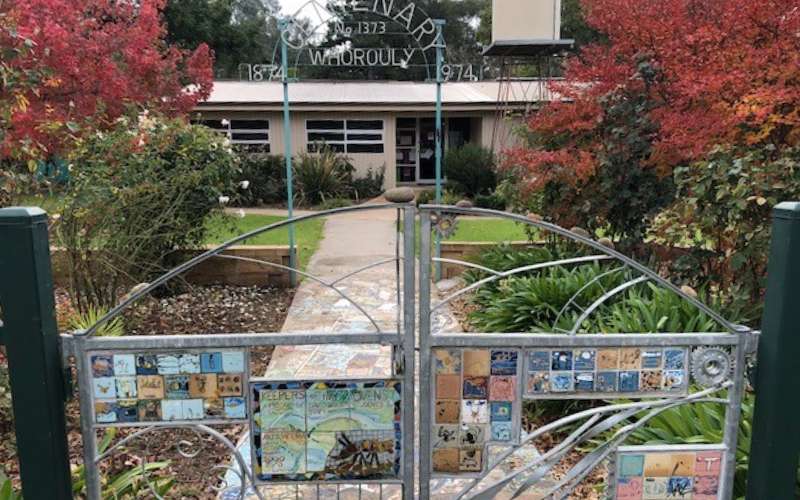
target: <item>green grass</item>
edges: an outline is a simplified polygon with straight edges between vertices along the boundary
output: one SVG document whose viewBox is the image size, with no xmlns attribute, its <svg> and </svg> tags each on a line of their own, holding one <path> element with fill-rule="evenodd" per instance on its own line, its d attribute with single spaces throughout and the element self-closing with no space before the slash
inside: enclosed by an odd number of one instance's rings
<svg viewBox="0 0 800 500">
<path fill-rule="evenodd" d="M 497 242 L 528 241 L 529 238 L 523 225 L 514 221 L 506 219 L 490 218 L 458 218 L 455 233 L 444 241 L 455 242 Z M 416 222 L 417 244 L 419 244 L 420 225 L 419 221 Z"/>
<path fill-rule="evenodd" d="M 205 243 L 212 244 L 222 243 L 236 236 L 286 219 L 285 217 L 268 215 L 257 215 L 247 214 L 244 218 L 230 217 L 215 217 L 209 220 L 207 227 L 208 231 Z M 295 225 L 295 236 L 300 258 L 300 268 L 304 269 L 310 258 L 318 249 L 324 224 L 324 219 L 315 218 Z M 242 245 L 288 245 L 288 227 L 283 227 L 278 229 L 272 230 L 241 242 Z"/>
<path fill-rule="evenodd" d="M 523 225 L 511 220 L 490 218 L 472 219 L 459 218 L 455 232 L 447 241 L 465 242 L 522 241 L 528 241 L 528 236 L 524 229 Z"/>
</svg>

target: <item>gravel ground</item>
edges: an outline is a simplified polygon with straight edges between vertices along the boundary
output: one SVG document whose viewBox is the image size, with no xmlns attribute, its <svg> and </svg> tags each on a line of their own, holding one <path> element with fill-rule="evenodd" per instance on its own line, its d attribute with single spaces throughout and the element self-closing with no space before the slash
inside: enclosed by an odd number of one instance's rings
<svg viewBox="0 0 800 500">
<path fill-rule="evenodd" d="M 294 293 L 293 289 L 217 286 L 191 287 L 183 293 L 159 299 L 146 299 L 125 315 L 126 335 L 154 335 L 277 332 L 281 329 Z M 227 462 L 229 454 L 223 445 L 210 438 L 198 439 L 193 433 L 186 431 L 165 431 L 149 434 L 118 453 L 102 467 L 105 473 L 113 475 L 141 464 L 141 458 L 146 457 L 148 461 L 171 460 L 167 472 L 175 478 L 176 484 L 167 497 L 186 499 L 215 499 L 214 487 L 217 483 L 218 474 L 214 467 Z M 9 412 L 0 404 L 0 462 L 3 472 L 18 485 L 19 475 L 12 419 Z M 74 468 L 82 462 L 77 398 L 67 403 L 67 421 L 70 458 Z M 251 374 L 263 374 L 270 359 L 272 347 L 253 350 L 251 358 Z M 63 290 L 56 290 L 56 298 L 59 323 L 63 328 L 72 312 L 68 297 Z M 190 441 L 195 450 L 201 446 L 203 451 L 191 459 L 181 457 L 176 451 L 175 444 L 182 440 Z M 234 425 L 219 428 L 227 437 L 235 442 L 244 432 L 243 426 Z M 127 430 L 119 430 L 116 435 L 118 439 L 132 432 Z M 0 351 L 0 369 L 6 368 L 5 358 Z M 152 497 L 149 492 L 143 492 L 142 498 Z"/>
</svg>

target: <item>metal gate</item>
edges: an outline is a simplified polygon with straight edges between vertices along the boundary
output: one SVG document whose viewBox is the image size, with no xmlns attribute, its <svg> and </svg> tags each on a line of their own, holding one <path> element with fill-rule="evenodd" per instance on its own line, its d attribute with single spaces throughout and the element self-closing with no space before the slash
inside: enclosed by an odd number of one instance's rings
<svg viewBox="0 0 800 500">
<path fill-rule="evenodd" d="M 101 498 L 99 466 L 127 445 L 148 434 L 180 428 L 221 443 L 233 458 L 230 465 L 215 466 L 226 475 L 224 498 L 495 498 L 530 494 L 532 498 L 565 498 L 591 472 L 604 467 L 607 498 L 661 498 L 730 499 L 747 355 L 755 349 L 755 332 L 732 324 L 649 269 L 586 236 L 541 221 L 509 213 L 470 208 L 384 204 L 335 209 L 276 223 L 240 236 L 181 265 L 129 296 L 90 329 L 61 336 L 64 356 L 74 358 L 77 367 L 88 498 Z M 307 332 L 119 337 L 96 336 L 98 329 L 152 291 L 204 261 L 214 258 L 240 259 L 294 272 L 331 290 L 366 316 L 375 331 L 351 331 L 322 335 Z M 587 305 L 578 300 L 583 287 L 558 313 L 559 320 L 575 319 L 570 329 L 561 320 L 548 332 L 507 334 L 443 331 L 440 320 L 453 300 L 510 276 L 590 263 L 603 266 L 604 272 L 588 284 L 602 286 L 600 277 L 618 273 L 626 278 Z M 231 245 L 259 234 L 314 218 L 390 208 L 396 210 L 395 257 L 367 264 L 332 281 L 276 263 L 223 254 Z M 489 216 L 512 220 L 584 249 L 571 256 L 502 271 L 434 254 L 434 241 L 450 234 L 460 216 Z M 250 373 L 250 348 L 314 344 L 368 344 L 391 346 L 391 376 L 378 379 L 266 379 Z M 594 313 L 625 291 L 647 282 L 675 293 L 721 325 L 721 333 L 638 334 L 586 333 L 581 330 Z M 722 442 L 702 445 L 623 446 L 628 436 L 664 410 L 702 402 L 726 404 Z M 377 265 L 394 267 L 397 316 L 389 332 L 341 288 L 342 281 Z M 523 406 L 560 398 L 598 403 L 537 428 L 522 427 Z M 431 291 L 432 279 L 440 266 L 459 265 L 479 273 L 468 286 L 438 296 Z M 416 217 L 420 219 L 419 272 L 419 365 L 415 361 Z M 108 446 L 98 447 L 98 431 L 110 426 L 137 428 Z M 249 428 L 250 454 L 220 430 L 233 424 Z M 547 432 L 564 430 L 565 438 L 547 451 L 538 450 L 532 443 Z M 175 442 L 179 454 L 191 458 L 202 452 L 191 439 Z M 568 471 L 554 475 L 555 467 L 578 449 L 582 452 Z M 152 496 L 160 498 L 157 481 L 147 480 Z M 419 413 L 415 412 L 416 375 L 419 379 Z M 260 488 L 280 487 L 265 495 Z"/>
<path fill-rule="evenodd" d="M 89 499 L 101 498 L 100 465 L 122 449 L 149 434 L 187 428 L 196 438 L 175 441 L 176 452 L 189 460 L 200 455 L 204 437 L 220 442 L 233 458 L 230 465 L 222 464 L 205 473 L 220 475 L 221 498 L 336 498 L 354 494 L 361 498 L 414 498 L 414 375 L 415 279 L 414 236 L 415 207 L 405 204 L 383 204 L 336 209 L 282 221 L 242 235 L 188 261 L 129 296 L 89 329 L 61 337 L 65 358 L 73 357 L 77 367 L 87 493 Z M 363 314 L 375 331 L 347 331 L 324 335 L 308 332 L 279 332 L 194 335 L 106 337 L 95 335 L 98 329 L 158 287 L 211 258 L 238 259 L 293 272 L 332 291 Z M 394 258 L 372 262 L 335 279 L 325 279 L 282 264 L 223 254 L 230 246 L 257 235 L 311 219 L 390 208 L 396 211 L 396 241 Z M 250 365 L 250 349 L 261 346 L 295 346 L 331 344 L 391 346 L 391 375 L 381 379 L 340 379 L 279 380 L 253 376 Z M 397 314 L 389 331 L 344 291 L 342 284 L 348 279 L 375 266 L 389 266 L 394 270 Z M 98 431 L 108 427 L 137 427 L 123 438 L 99 448 Z M 243 425 L 251 431 L 244 447 L 225 436 L 221 427 Z M 144 474 L 152 497 L 162 498 L 157 480 Z"/>
<path fill-rule="evenodd" d="M 567 498 L 592 471 L 606 472 L 604 498 L 645 499 L 675 498 L 724 499 L 732 498 L 737 441 L 745 375 L 745 356 L 756 348 L 756 333 L 732 324 L 692 296 L 664 280 L 658 274 L 577 230 L 573 232 L 531 217 L 482 209 L 424 205 L 420 210 L 421 236 L 419 313 L 420 321 L 420 498 L 434 498 Z M 511 276 L 595 263 L 604 270 L 574 294 L 557 315 L 553 325 L 539 333 L 512 333 L 433 331 L 437 318 L 455 299 Z M 432 255 L 432 240 L 449 236 L 456 227 L 458 216 L 496 217 L 521 223 L 551 242 L 559 239 L 571 246 L 572 254 L 556 260 L 530 263 L 511 269 L 492 269 L 469 261 Z M 722 333 L 635 334 L 583 332 L 585 323 L 604 305 L 627 290 L 646 283 L 671 291 L 719 323 Z M 631 433 L 665 410 L 705 401 L 725 404 L 723 437 L 720 443 L 700 445 L 686 444 L 643 446 L 622 446 Z M 593 401 L 597 403 L 536 428 L 522 428 L 522 407 L 546 400 Z M 457 265 L 474 273 L 466 286 L 438 293 L 431 292 L 431 278 L 444 266 Z M 561 431 L 562 440 L 546 450 L 537 450 L 533 443 L 544 434 Z M 589 303 L 581 303 L 579 296 L 590 286 L 601 287 L 603 292 Z M 618 285 L 606 290 L 601 278 L 614 274 L 625 277 Z M 555 474 L 555 467 L 571 456 L 572 466 Z"/>
</svg>

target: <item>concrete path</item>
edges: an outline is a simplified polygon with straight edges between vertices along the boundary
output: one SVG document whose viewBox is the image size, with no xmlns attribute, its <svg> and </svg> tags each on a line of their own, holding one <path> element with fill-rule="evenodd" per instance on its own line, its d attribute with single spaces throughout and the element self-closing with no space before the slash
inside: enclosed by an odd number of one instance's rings
<svg viewBox="0 0 800 500">
<path fill-rule="evenodd" d="M 341 280 L 336 286 L 346 297 L 329 287 L 307 278 L 299 286 L 282 329 L 286 332 L 313 332 L 323 336 L 327 333 L 375 331 L 376 326 L 386 333 L 396 331 L 399 319 L 398 296 L 402 291 L 398 283 L 394 259 L 398 237 L 395 229 L 396 209 L 346 213 L 327 218 L 320 247 L 307 266 L 306 271 L 329 284 L 365 266 L 382 261 L 387 262 Z M 265 374 L 266 378 L 276 380 L 299 379 L 326 379 L 387 378 L 391 376 L 391 347 L 374 345 L 353 345 L 324 344 L 318 345 L 277 347 Z M 401 499 L 401 489 L 384 488 L 381 495 L 375 486 L 364 485 L 360 493 L 356 485 L 341 485 L 338 489 L 277 485 L 261 488 L 265 498 L 275 499 L 282 498 L 368 498 Z M 489 476 L 490 481 L 539 455 L 531 445 L 518 450 L 502 468 Z M 439 480 L 433 485 L 434 499 L 452 499 L 464 483 L 460 480 Z M 460 331 L 460 326 L 454 316 L 444 309 L 432 319 L 433 332 Z M 240 446 L 241 454 L 250 459 L 249 439 L 243 439 Z M 238 483 L 237 478 L 228 474 L 229 486 Z M 539 497 L 527 494 L 520 497 L 528 499 Z M 233 494 L 223 493 L 223 498 L 234 498 Z M 247 495 L 247 499 L 256 499 L 255 495 Z M 363 311 L 354 306 L 356 302 Z"/>
<path fill-rule="evenodd" d="M 327 218 L 319 248 L 309 262 L 306 271 L 329 283 L 370 264 L 384 261 L 388 262 L 354 275 L 337 283 L 337 287 L 347 298 L 332 289 L 309 279 L 304 279 L 298 288 L 282 329 L 285 332 L 313 332 L 321 335 L 334 332 L 356 332 L 375 331 L 376 325 L 384 332 L 396 331 L 398 318 L 396 268 L 394 261 L 397 238 L 395 227 L 396 209 L 351 212 Z M 277 348 L 266 373 L 266 378 L 279 379 L 338 377 L 336 378 L 383 378 L 391 376 L 391 347 L 326 344 L 315 346 L 290 346 Z M 352 304 L 359 304 L 364 313 Z M 364 312 L 374 320 L 374 325 Z"/>
</svg>

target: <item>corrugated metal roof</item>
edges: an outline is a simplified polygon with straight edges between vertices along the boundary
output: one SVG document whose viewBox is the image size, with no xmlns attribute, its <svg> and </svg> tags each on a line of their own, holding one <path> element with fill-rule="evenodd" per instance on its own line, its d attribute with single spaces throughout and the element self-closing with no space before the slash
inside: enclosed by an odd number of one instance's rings
<svg viewBox="0 0 800 500">
<path fill-rule="evenodd" d="M 375 81 L 305 81 L 290 83 L 289 88 L 290 103 L 299 104 L 329 104 L 333 105 L 354 104 L 388 104 L 392 105 L 431 104 L 435 103 L 435 84 L 415 82 Z M 547 95 L 552 98 L 546 90 L 542 82 L 534 80 L 507 82 L 504 86 L 497 81 L 465 82 L 448 82 L 443 85 L 443 103 L 451 105 L 473 105 L 480 104 L 493 105 L 500 101 L 508 103 L 528 103 L 542 101 L 542 96 Z M 216 81 L 210 98 L 205 103 L 210 105 L 226 103 L 249 104 L 278 104 L 283 102 L 282 86 L 281 82 L 250 82 Z"/>
</svg>

